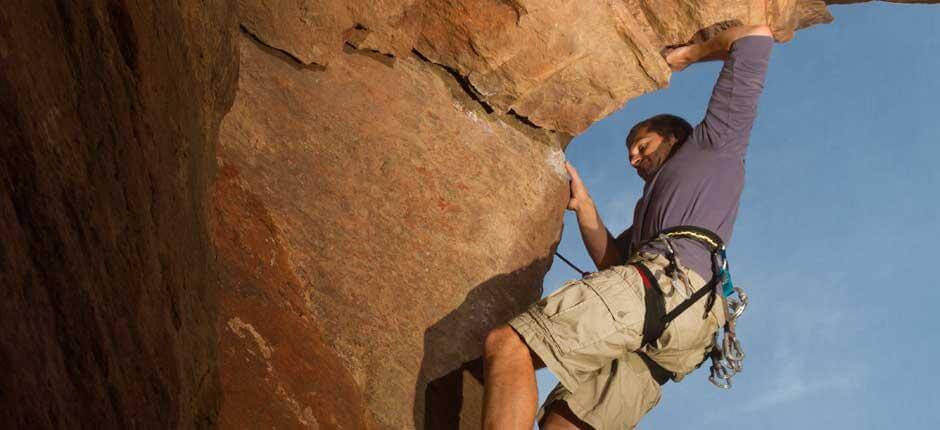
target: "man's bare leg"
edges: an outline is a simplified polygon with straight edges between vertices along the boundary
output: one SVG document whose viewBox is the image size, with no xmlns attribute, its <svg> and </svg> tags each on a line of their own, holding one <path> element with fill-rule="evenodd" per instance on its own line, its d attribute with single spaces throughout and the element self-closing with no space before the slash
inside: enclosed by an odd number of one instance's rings
<svg viewBox="0 0 940 430">
<path fill-rule="evenodd" d="M 543 366 L 540 361 L 532 355 L 528 347 L 519 335 L 509 325 L 503 325 L 489 332 L 484 343 L 484 408 L 483 429 L 488 430 L 529 430 L 533 428 L 537 407 L 537 385 L 535 375 L 535 368 Z"/>
<path fill-rule="evenodd" d="M 544 418 L 540 421 L 539 426 L 540 430 L 593 430 L 593 428 L 579 419 L 570 409 L 565 402 L 557 401 L 548 406 Z"/>
</svg>

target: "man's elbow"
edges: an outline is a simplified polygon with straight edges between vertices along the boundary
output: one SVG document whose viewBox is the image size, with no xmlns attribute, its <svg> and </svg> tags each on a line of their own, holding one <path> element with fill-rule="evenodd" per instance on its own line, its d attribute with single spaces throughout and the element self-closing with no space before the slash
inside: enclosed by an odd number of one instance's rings
<svg viewBox="0 0 940 430">
<path fill-rule="evenodd" d="M 621 265 L 625 263 L 625 259 L 617 249 L 613 247 L 608 247 L 604 255 L 600 261 L 596 262 L 596 266 L 599 271 L 604 270 L 616 265 Z"/>
</svg>

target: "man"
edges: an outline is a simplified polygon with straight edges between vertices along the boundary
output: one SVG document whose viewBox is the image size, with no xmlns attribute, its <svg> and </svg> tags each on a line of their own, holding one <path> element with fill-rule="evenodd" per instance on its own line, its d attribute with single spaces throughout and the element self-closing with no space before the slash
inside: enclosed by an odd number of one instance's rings
<svg viewBox="0 0 940 430">
<path fill-rule="evenodd" d="M 725 60 L 702 123 L 694 128 L 680 117 L 658 115 L 633 126 L 627 138 L 630 163 L 645 181 L 644 192 L 635 209 L 632 227 L 615 240 L 605 227 L 588 192 L 574 168 L 569 163 L 571 197 L 567 208 L 576 212 L 583 241 L 599 272 L 568 283 L 512 320 L 488 333 L 484 346 L 485 374 L 484 429 L 532 429 L 536 415 L 537 397 L 535 369 L 546 365 L 560 381 L 540 413 L 542 429 L 608 429 L 631 428 L 659 401 L 661 390 L 651 369 L 662 369 L 676 382 L 696 368 L 712 348 L 715 331 L 725 323 L 723 299 L 711 306 L 700 299 L 674 319 L 652 344 L 644 344 L 645 301 L 650 283 L 633 263 L 644 266 L 658 284 L 667 311 L 675 308 L 713 276 L 710 251 L 693 239 L 677 239 L 668 245 L 655 240 L 665 228 L 690 225 L 713 231 L 725 242 L 730 239 L 744 180 L 744 158 L 774 39 L 768 26 L 742 26 L 726 30 L 706 42 L 674 49 L 665 58 L 675 72 L 697 61 Z M 670 244 L 681 261 L 672 266 L 666 257 Z M 675 281 L 677 272 L 682 275 L 680 283 Z"/>
</svg>

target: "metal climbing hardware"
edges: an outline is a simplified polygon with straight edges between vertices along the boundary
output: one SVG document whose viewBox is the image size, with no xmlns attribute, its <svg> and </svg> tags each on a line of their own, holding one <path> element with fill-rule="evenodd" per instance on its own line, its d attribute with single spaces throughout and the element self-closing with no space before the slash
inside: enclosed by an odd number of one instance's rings
<svg viewBox="0 0 940 430">
<path fill-rule="evenodd" d="M 748 297 L 742 288 L 733 286 L 725 246 L 719 236 L 709 230 L 693 226 L 679 226 L 664 230 L 649 242 L 660 241 L 666 246 L 666 256 L 670 263 L 670 275 L 674 289 L 678 284 L 679 266 L 675 248 L 671 242 L 675 239 L 690 239 L 698 241 L 710 249 L 712 264 L 712 279 L 688 298 L 662 317 L 659 325 L 649 333 L 644 333 L 644 343 L 655 342 L 671 321 L 703 297 L 708 295 L 708 303 L 703 318 L 707 318 L 715 302 L 720 299 L 724 301 L 723 312 L 725 316 L 725 321 L 720 342 L 716 331 L 712 349 L 705 357 L 713 359 L 710 369 L 709 381 L 717 387 L 728 389 L 732 387 L 732 377 L 743 370 L 744 351 L 735 331 L 737 319 L 741 316 L 748 306 Z M 648 309 L 647 315 L 655 317 L 655 311 L 652 315 Z"/>
<path fill-rule="evenodd" d="M 718 348 L 717 335 L 714 343 L 716 345 L 713 349 L 709 380 L 718 387 L 728 389 L 732 387 L 732 377 L 743 370 L 743 362 L 745 354 L 735 331 L 737 319 L 742 315 L 748 304 L 748 297 L 741 288 L 735 288 L 735 292 L 740 299 L 728 299 L 725 327 L 720 349 Z"/>
</svg>

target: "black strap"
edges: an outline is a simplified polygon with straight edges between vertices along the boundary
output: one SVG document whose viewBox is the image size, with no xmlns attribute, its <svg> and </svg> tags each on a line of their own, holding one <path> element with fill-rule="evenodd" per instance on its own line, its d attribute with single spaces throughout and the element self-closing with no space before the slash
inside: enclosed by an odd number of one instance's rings
<svg viewBox="0 0 940 430">
<path fill-rule="evenodd" d="M 638 263 L 632 263 L 642 278 L 645 291 L 645 311 L 642 346 L 653 344 L 661 335 L 665 329 L 664 319 L 665 313 L 665 301 L 656 279 L 645 265 Z M 661 366 L 641 351 L 636 351 L 649 370 L 652 377 L 659 385 L 663 385 L 673 377 L 673 373 Z"/>
<path fill-rule="evenodd" d="M 716 256 L 724 247 L 723 241 L 716 233 L 701 227 L 684 225 L 663 229 L 657 236 L 649 240 L 656 240 L 661 234 L 671 238 L 678 238 L 695 240 L 707 246 L 712 252 L 713 271 L 711 280 L 692 294 L 690 298 L 684 301 L 663 316 L 661 326 L 660 335 L 667 325 L 704 296 L 710 295 L 703 318 L 707 317 L 713 306 L 716 299 L 715 288 L 717 284 L 723 281 L 717 266 Z M 649 338 L 650 342 L 655 342 L 659 335 Z M 648 274 L 648 276 L 655 283 L 655 278 Z M 670 259 L 671 263 L 675 264 L 674 260 Z"/>
<path fill-rule="evenodd" d="M 720 280 L 718 276 L 713 276 L 712 280 L 707 283 L 702 287 L 694 292 L 691 297 L 682 302 L 663 317 L 663 326 L 667 325 L 673 320 L 703 297 L 707 295 L 712 294 L 706 307 L 706 315 L 709 313 L 714 302 L 715 287 Z"/>
<path fill-rule="evenodd" d="M 646 267 L 639 263 L 633 263 L 643 279 L 646 292 L 645 297 L 646 308 L 643 332 L 643 345 L 653 344 L 662 334 L 667 325 L 704 296 L 715 293 L 715 287 L 720 280 L 716 277 L 694 292 L 691 297 L 684 301 L 667 313 L 665 309 L 665 301 L 656 279 Z M 706 316 L 713 303 L 714 297 L 712 297 L 706 311 Z"/>
<path fill-rule="evenodd" d="M 658 282 L 649 269 L 641 263 L 637 262 L 631 264 L 639 273 L 643 281 L 645 293 L 645 313 L 641 346 L 653 345 L 663 333 L 667 325 L 684 311 L 710 292 L 714 294 L 714 288 L 719 280 L 715 277 L 705 285 L 693 293 L 691 297 L 681 303 L 668 313 L 665 310 L 665 299 L 659 286 Z M 650 371 L 653 378 L 661 385 L 673 377 L 673 373 L 662 367 L 644 353 L 637 351 Z M 706 310 L 706 316 L 711 306 L 711 302 Z"/>
<path fill-rule="evenodd" d="M 664 318 L 666 314 L 665 305 L 665 300 L 656 279 L 647 267 L 641 263 L 632 263 L 640 275 L 643 281 L 645 293 L 645 315 L 644 320 L 642 345 L 652 345 L 659 338 L 665 329 L 665 322 Z"/>
<path fill-rule="evenodd" d="M 712 293 L 706 306 L 705 317 L 710 312 L 715 300 L 715 287 L 722 280 L 718 273 L 717 268 L 713 267 L 713 274 L 712 279 L 696 291 L 687 299 L 667 313 L 665 309 L 665 300 L 657 280 L 650 270 L 642 263 L 636 262 L 631 264 L 639 273 L 643 281 L 645 293 L 645 313 L 643 331 L 642 346 L 654 345 L 665 330 L 669 323 L 703 297 Z M 720 237 L 716 234 L 706 229 L 694 226 L 678 226 L 663 230 L 660 234 L 673 238 L 680 238 L 697 240 L 710 248 L 714 259 L 715 253 L 722 249 L 724 245 Z M 640 350 L 636 352 L 646 365 L 655 381 L 662 386 L 675 375 L 661 366 Z"/>
<path fill-rule="evenodd" d="M 644 352 L 637 352 L 637 353 L 649 370 L 653 379 L 660 385 L 663 385 L 671 379 L 674 375 L 674 374 L 661 366 L 649 357 Z"/>
</svg>

